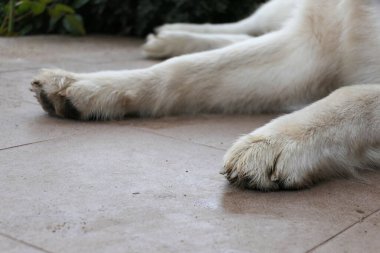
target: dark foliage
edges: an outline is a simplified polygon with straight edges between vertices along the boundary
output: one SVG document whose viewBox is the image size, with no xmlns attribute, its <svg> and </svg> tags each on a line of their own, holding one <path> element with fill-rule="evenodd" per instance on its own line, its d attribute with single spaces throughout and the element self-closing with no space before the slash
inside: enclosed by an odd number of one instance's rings
<svg viewBox="0 0 380 253">
<path fill-rule="evenodd" d="M 45 0 L 8 0 L 10 1 L 0 3 L 0 35 L 23 35 L 41 33 L 69 33 L 75 35 L 81 35 L 85 34 L 82 17 L 75 12 L 91 0 L 71 0 L 68 6 L 65 1 Z"/>
<path fill-rule="evenodd" d="M 145 35 L 153 30 L 153 28 L 165 23 L 185 22 L 200 23 L 220 23 L 236 21 L 245 17 L 251 14 L 258 4 L 265 0 L 93 0 L 80 11 L 85 21 L 85 26 L 88 32 L 136 35 L 141 36 Z"/>
<path fill-rule="evenodd" d="M 80 35 L 86 33 L 98 33 L 132 35 L 143 36 L 152 31 L 156 27 L 165 23 L 185 22 L 200 23 L 221 23 L 237 21 L 251 14 L 258 5 L 266 0 L 18 0 L 7 0 L 6 4 L 0 2 L 0 22 L 3 20 L 2 26 L 3 30 L 2 34 L 18 34 L 55 33 L 68 33 Z M 15 19 L 14 30 L 10 33 L 5 29 L 9 26 L 4 23 L 9 20 L 9 4 L 12 1 L 15 5 Z M 42 5 L 46 6 L 43 9 L 39 7 L 38 12 L 31 8 L 37 4 Z M 61 7 L 60 12 L 51 12 L 57 4 Z M 21 10 L 17 10 L 22 3 L 25 6 L 29 6 L 30 10 L 25 7 Z M 84 23 L 84 29 L 82 25 L 82 19 Z"/>
</svg>

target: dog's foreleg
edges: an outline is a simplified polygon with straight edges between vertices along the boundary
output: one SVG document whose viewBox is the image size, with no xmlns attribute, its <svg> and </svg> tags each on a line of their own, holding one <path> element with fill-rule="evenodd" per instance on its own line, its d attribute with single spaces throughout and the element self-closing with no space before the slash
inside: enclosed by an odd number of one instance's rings
<svg viewBox="0 0 380 253">
<path fill-rule="evenodd" d="M 270 111 L 282 111 L 298 106 L 309 103 L 326 95 L 333 89 L 330 85 L 335 73 L 335 68 L 333 55 L 321 55 L 321 48 L 310 40 L 307 44 L 287 30 L 273 33 L 224 48 L 207 52 L 177 57 L 147 69 L 126 71 L 116 71 L 85 74 L 68 73 L 64 71 L 46 70 L 39 75 L 33 83 L 34 89 L 40 102 L 50 109 L 50 113 L 66 117 L 65 107 L 69 105 L 77 111 L 78 118 L 84 119 L 93 118 L 119 118 L 130 113 L 134 113 L 144 116 L 158 116 L 185 113 L 212 112 L 225 113 L 256 113 Z"/>
<path fill-rule="evenodd" d="M 225 156 L 225 168 L 224 172 L 229 180 L 233 183 L 241 186 L 263 190 L 296 189 L 307 187 L 320 180 L 338 176 L 354 176 L 359 169 L 379 168 L 380 164 L 380 85 L 359 85 L 339 89 L 326 98 L 312 105 L 294 113 L 278 118 L 265 126 L 238 140 Z"/>
</svg>

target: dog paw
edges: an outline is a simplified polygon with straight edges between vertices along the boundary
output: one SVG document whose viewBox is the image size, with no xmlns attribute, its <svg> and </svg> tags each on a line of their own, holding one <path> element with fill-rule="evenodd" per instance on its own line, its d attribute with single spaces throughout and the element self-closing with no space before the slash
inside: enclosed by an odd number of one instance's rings
<svg viewBox="0 0 380 253">
<path fill-rule="evenodd" d="M 213 25 L 207 24 L 197 24 L 179 23 L 176 23 L 172 24 L 166 24 L 159 27 L 154 30 L 156 34 L 164 32 L 183 32 L 202 33 L 209 33 L 212 29 Z"/>
<path fill-rule="evenodd" d="M 283 189 L 300 189 L 308 187 L 319 180 L 320 176 L 324 176 L 323 171 L 313 170 L 317 168 L 311 165 L 316 161 L 311 147 L 307 142 L 303 143 L 302 141 L 293 140 L 279 133 L 275 134 L 263 134 L 259 131 L 245 136 L 239 139 L 230 149 L 226 154 L 224 158 L 224 168 L 222 172 L 231 183 L 240 187 L 255 189 L 265 191 L 273 191 Z"/>
<path fill-rule="evenodd" d="M 35 93 L 35 96 L 42 107 L 49 115 L 68 118 L 75 119 L 81 119 L 82 115 L 80 111 L 73 103 L 70 97 L 70 90 L 72 86 L 76 81 L 75 77 L 71 73 L 61 70 L 51 70 L 43 69 L 40 73 L 31 83 L 31 91 Z"/>
<path fill-rule="evenodd" d="M 168 32 L 183 31 L 189 31 L 189 25 L 185 24 L 181 24 L 179 23 L 177 24 L 166 24 L 156 28 L 155 31 L 156 35 L 157 34 L 164 32 Z"/>
<path fill-rule="evenodd" d="M 140 115 L 139 96 L 147 80 L 152 80 L 152 75 L 150 71 L 119 71 L 121 72 L 108 71 L 92 73 L 73 73 L 60 70 L 53 70 L 45 69 L 40 72 L 33 81 L 31 90 L 41 105 L 43 109 L 51 115 L 66 118 L 85 120 L 118 120 L 130 115 Z"/>
<path fill-rule="evenodd" d="M 148 35 L 146 43 L 143 46 L 143 53 L 145 57 L 150 58 L 157 59 L 161 59 L 168 58 L 181 55 L 186 53 L 185 51 L 187 43 L 186 42 L 188 38 L 184 34 L 175 32 L 161 32 L 156 35 L 152 34 Z"/>
<path fill-rule="evenodd" d="M 224 170 L 222 172 L 231 183 L 240 187 L 262 190 L 276 190 L 280 189 L 280 185 L 282 178 L 280 178 L 276 171 L 278 162 L 281 157 L 283 150 L 282 144 L 264 136 L 247 135 L 238 140 L 226 154 L 224 158 Z"/>
<path fill-rule="evenodd" d="M 169 40 L 169 45 L 166 40 L 163 36 L 151 34 L 147 37 L 146 43 L 143 46 L 143 53 L 145 57 L 150 58 L 155 58 L 159 59 L 162 58 L 166 58 L 170 56 L 170 42 Z"/>
</svg>

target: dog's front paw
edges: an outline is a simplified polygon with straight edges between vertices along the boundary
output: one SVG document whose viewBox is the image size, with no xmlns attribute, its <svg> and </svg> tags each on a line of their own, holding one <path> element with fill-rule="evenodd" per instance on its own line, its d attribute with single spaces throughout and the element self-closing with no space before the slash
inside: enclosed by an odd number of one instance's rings
<svg viewBox="0 0 380 253">
<path fill-rule="evenodd" d="M 31 84 L 32 86 L 31 91 L 35 93 L 35 96 L 41 105 L 43 109 L 51 115 L 61 117 L 76 119 L 82 119 L 82 114 L 73 103 L 69 96 L 70 89 L 76 81 L 75 77 L 71 73 L 61 70 L 48 70 L 46 69 L 41 71 L 39 75 L 35 77 Z"/>
<path fill-rule="evenodd" d="M 31 91 L 35 93 L 35 96 L 42 106 L 45 111 L 52 115 L 60 117 L 84 120 L 117 120 L 129 115 L 150 115 L 152 110 L 150 96 L 145 95 L 146 88 L 149 83 L 155 76 L 149 71 L 108 71 L 92 73 L 73 73 L 61 70 L 42 70 L 32 83 Z"/>
<path fill-rule="evenodd" d="M 266 191 L 267 190 L 278 190 L 280 187 L 281 179 L 276 171 L 279 160 L 283 151 L 282 143 L 270 138 L 263 136 L 248 135 L 239 139 L 226 154 L 224 160 L 224 169 L 223 173 L 230 182 L 238 186 Z"/>
<path fill-rule="evenodd" d="M 280 132 L 271 134 L 264 134 L 265 127 L 258 131 L 240 138 L 230 149 L 226 154 L 224 160 L 224 168 L 222 172 L 231 183 L 240 187 L 255 189 L 265 191 L 270 191 L 284 189 L 300 189 L 308 187 L 320 179 L 320 176 L 325 176 L 321 170 L 322 175 L 318 175 L 318 171 L 312 165 L 315 160 L 312 148 L 307 141 L 295 140 L 287 137 Z"/>
</svg>

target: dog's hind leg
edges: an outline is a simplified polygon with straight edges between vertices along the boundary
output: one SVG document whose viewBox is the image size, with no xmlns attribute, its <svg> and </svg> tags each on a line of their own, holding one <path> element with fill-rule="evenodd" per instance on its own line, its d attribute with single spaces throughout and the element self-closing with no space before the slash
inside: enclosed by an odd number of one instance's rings
<svg viewBox="0 0 380 253">
<path fill-rule="evenodd" d="M 148 36 L 147 41 L 143 48 L 144 55 L 149 58 L 156 58 L 160 59 L 198 52 L 221 48 L 239 42 L 253 38 L 247 35 L 218 34 L 211 34 L 213 35 L 195 33 L 185 32 L 178 32 L 174 31 L 172 32 L 162 32 L 157 35 L 152 34 Z"/>
</svg>

